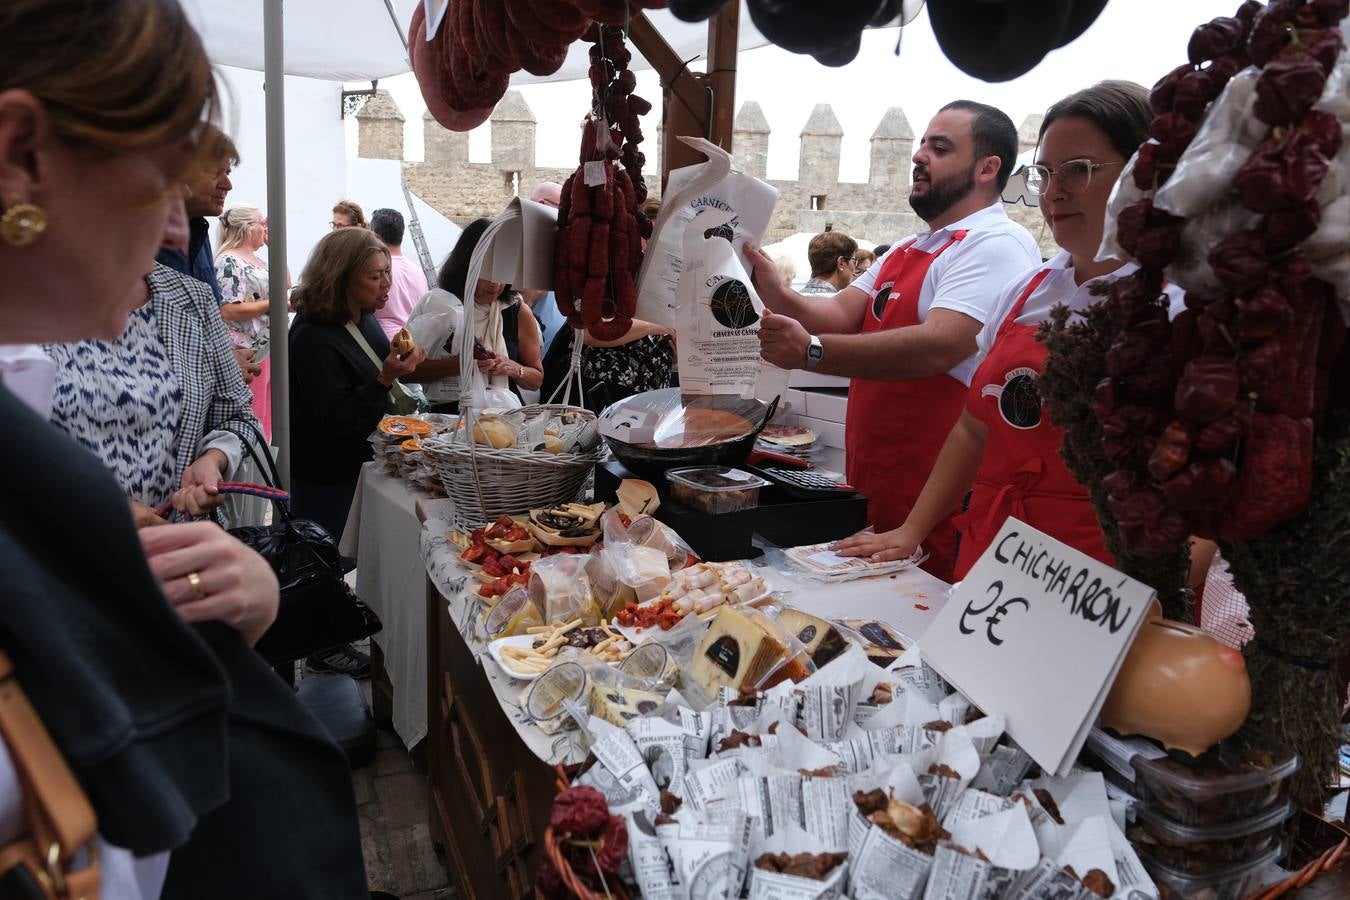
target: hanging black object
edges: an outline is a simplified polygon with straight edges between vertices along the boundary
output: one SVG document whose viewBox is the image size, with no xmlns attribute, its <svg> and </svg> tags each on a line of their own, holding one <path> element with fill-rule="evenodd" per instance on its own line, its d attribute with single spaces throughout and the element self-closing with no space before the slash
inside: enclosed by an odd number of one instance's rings
<svg viewBox="0 0 1350 900">
<path fill-rule="evenodd" d="M 729 0 L 668 0 L 668 9 L 675 18 L 685 22 L 695 23 L 707 20 L 718 13 L 726 4 Z"/>
<path fill-rule="evenodd" d="M 826 54 L 857 39 L 858 34 L 867 26 L 883 5 L 882 0 L 838 0 L 831 2 L 816 0 L 747 0 L 747 9 L 756 28 L 773 43 L 792 52 L 807 54 Z"/>
<path fill-rule="evenodd" d="M 967 74 L 993 83 L 1010 80 L 1031 70 L 1051 51 L 1077 38 L 1094 22 L 1105 5 L 1106 0 L 928 0 L 929 19 L 940 48 L 953 64 Z"/>
</svg>

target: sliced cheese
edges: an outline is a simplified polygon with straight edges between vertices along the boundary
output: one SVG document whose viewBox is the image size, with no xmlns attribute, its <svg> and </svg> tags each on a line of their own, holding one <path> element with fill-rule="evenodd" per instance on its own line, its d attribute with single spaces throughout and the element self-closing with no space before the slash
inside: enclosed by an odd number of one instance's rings
<svg viewBox="0 0 1350 900">
<path fill-rule="evenodd" d="M 758 620 L 727 606 L 721 606 L 704 636 L 689 668 L 688 676 L 711 696 L 715 696 L 719 688 L 724 686 L 737 689 L 758 687 L 770 670 L 787 656 L 787 646 Z"/>
<path fill-rule="evenodd" d="M 847 639 L 833 624 L 823 619 L 793 608 L 783 608 L 778 617 L 778 621 L 801 642 L 815 665 L 820 667 L 844 652 L 848 646 Z"/>
<path fill-rule="evenodd" d="M 853 620 L 841 620 L 841 624 L 857 631 L 864 640 L 864 649 L 869 659 L 876 665 L 887 668 L 904 653 L 906 648 L 902 638 L 890 627 L 884 623 L 873 620 L 855 619 Z"/>
<path fill-rule="evenodd" d="M 659 707 L 664 700 L 663 695 L 637 690 L 617 688 L 596 683 L 591 690 L 591 712 L 612 724 L 622 727 L 629 721 L 651 713 Z"/>
</svg>

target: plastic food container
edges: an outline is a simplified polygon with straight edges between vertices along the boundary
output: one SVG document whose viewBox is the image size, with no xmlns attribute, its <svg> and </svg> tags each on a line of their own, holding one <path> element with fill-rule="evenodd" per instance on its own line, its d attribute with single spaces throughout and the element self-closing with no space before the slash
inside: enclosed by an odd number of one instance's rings
<svg viewBox="0 0 1350 900">
<path fill-rule="evenodd" d="M 705 466 L 670 470 L 665 474 L 671 485 L 672 494 L 678 501 L 708 514 L 720 514 L 753 508 L 758 505 L 760 489 L 770 482 L 745 471 L 724 466 Z"/>
<path fill-rule="evenodd" d="M 1139 851 L 1140 860 L 1153 878 L 1170 889 L 1169 900 L 1242 900 L 1261 887 L 1262 874 L 1269 865 L 1277 861 L 1285 852 L 1282 844 L 1251 860 L 1201 873 L 1181 871 L 1157 859 L 1145 848 Z"/>
<path fill-rule="evenodd" d="M 1127 834 L 1136 847 L 1147 851 L 1153 859 L 1179 872 L 1205 872 L 1236 865 L 1261 856 L 1280 846 L 1284 824 L 1296 811 L 1295 805 L 1287 800 L 1268 811 L 1244 820 L 1204 826 L 1178 824 L 1148 804 L 1140 803 L 1135 807 L 1136 823 Z"/>
<path fill-rule="evenodd" d="M 1283 745 L 1271 744 L 1244 751 L 1232 743 L 1226 742 L 1191 763 L 1184 763 L 1169 757 L 1154 759 L 1136 756 L 1130 761 L 1135 773 L 1135 795 L 1147 806 L 1176 823 L 1184 825 L 1219 825 L 1245 819 L 1287 802 L 1290 777 L 1300 769 L 1301 761 L 1297 754 Z"/>
</svg>

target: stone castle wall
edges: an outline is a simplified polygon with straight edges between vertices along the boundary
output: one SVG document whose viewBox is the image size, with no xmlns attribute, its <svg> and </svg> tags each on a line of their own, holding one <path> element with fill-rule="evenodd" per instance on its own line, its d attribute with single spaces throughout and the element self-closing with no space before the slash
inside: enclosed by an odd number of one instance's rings
<svg viewBox="0 0 1350 900">
<path fill-rule="evenodd" d="M 842 130 L 829 104 L 815 106 L 800 134 L 799 175 L 796 180 L 766 179 L 769 126 L 757 102 L 743 103 L 734 123 L 733 151 L 746 173 L 768 180 L 780 193 L 765 243 L 773 243 L 797 232 L 821 232 L 826 226 L 874 243 L 891 243 L 926 227 L 910 209 L 907 201 L 914 134 L 901 109 L 887 109 L 871 138 L 869 177 L 866 183 L 841 182 L 838 178 Z M 428 115 L 424 116 L 424 162 L 402 161 L 409 188 L 446 217 L 461 225 L 480 217 L 493 218 L 516 194 L 526 195 L 541 181 L 563 182 L 572 170 L 536 166 L 536 119 L 519 91 L 508 91 L 491 116 L 491 162 L 470 163 L 468 134 L 447 131 Z M 404 160 L 403 116 L 387 91 L 380 91 L 357 113 L 359 157 Z M 1047 257 L 1057 250 L 1038 210 L 1021 204 L 1004 205 L 1009 215 L 1029 229 Z M 646 178 L 651 195 L 659 195 L 659 128 L 653 128 L 647 144 Z M 1040 116 L 1025 121 L 1019 133 L 1022 151 L 1034 145 Z"/>
</svg>

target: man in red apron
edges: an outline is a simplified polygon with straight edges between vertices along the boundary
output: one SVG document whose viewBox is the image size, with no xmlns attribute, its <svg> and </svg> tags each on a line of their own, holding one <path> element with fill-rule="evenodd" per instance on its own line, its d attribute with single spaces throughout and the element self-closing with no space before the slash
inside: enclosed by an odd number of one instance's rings
<svg viewBox="0 0 1350 900">
<path fill-rule="evenodd" d="M 914 155 L 910 205 L 930 230 L 898 243 L 850 286 L 830 298 L 804 297 L 781 286 L 766 254 L 748 247 L 756 288 L 773 315 L 763 317 L 760 334 L 763 358 L 783 368 L 800 368 L 851 377 L 845 436 L 848 480 L 869 499 L 868 522 L 880 533 L 904 522 L 962 408 L 967 385 L 975 367 L 976 337 L 1006 282 L 1041 261 L 1032 236 L 1006 216 L 999 199 L 1017 156 L 1017 133 L 1010 119 L 1000 110 L 967 100 L 945 105 L 930 123 Z M 956 535 L 949 518 L 933 531 L 925 545 L 930 555 L 924 567 L 939 578 L 951 580 Z"/>
</svg>

